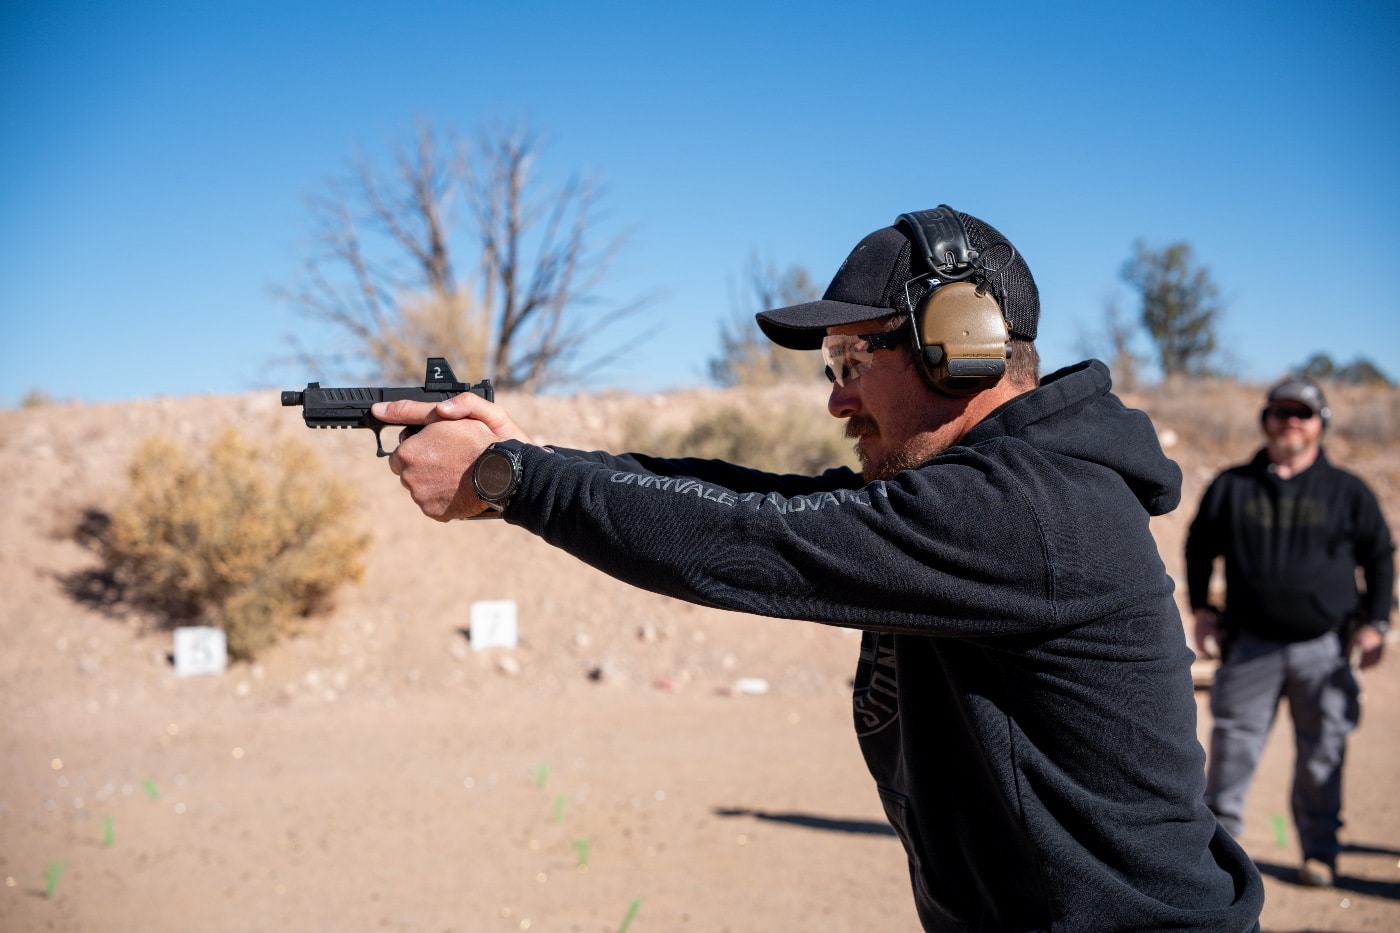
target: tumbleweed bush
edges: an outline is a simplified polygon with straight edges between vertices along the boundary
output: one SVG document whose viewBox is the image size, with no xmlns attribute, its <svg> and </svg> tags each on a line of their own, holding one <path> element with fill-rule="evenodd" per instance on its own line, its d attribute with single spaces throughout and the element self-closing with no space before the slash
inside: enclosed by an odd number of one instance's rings
<svg viewBox="0 0 1400 933">
<path fill-rule="evenodd" d="M 304 445 L 289 441 L 267 452 L 231 429 L 216 437 L 201 459 L 165 437 L 148 437 L 133 456 L 128 469 L 130 495 L 114 512 L 103 553 L 108 567 L 133 602 L 174 622 L 197 621 L 224 629 L 232 656 L 249 660 L 300 625 L 301 620 L 322 608 L 339 585 L 361 579 L 368 536 L 355 529 L 351 490 Z"/>
</svg>

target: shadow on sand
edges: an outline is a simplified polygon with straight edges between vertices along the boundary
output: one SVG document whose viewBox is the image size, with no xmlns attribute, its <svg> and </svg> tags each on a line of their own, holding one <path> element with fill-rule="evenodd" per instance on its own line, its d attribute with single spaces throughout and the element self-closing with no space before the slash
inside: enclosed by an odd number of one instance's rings
<svg viewBox="0 0 1400 933">
<path fill-rule="evenodd" d="M 1334 890 L 1393 900 L 1400 900 L 1400 882 L 1383 881 L 1346 875 L 1344 861 L 1335 880 Z M 1256 860 L 1256 865 L 1261 874 L 1288 884 L 1297 885 L 1298 864 L 1294 863 L 1283 864 Z M 1362 842 L 1342 845 L 1342 855 L 1358 855 L 1381 856 L 1389 859 L 1400 858 L 1400 851 L 1392 847 L 1371 845 Z"/>
<path fill-rule="evenodd" d="M 843 820 L 802 813 L 778 813 L 748 808 L 715 808 L 714 813 L 718 816 L 727 818 L 746 817 L 825 831 L 869 835 L 895 836 L 895 832 L 887 823 L 863 820 Z"/>
</svg>

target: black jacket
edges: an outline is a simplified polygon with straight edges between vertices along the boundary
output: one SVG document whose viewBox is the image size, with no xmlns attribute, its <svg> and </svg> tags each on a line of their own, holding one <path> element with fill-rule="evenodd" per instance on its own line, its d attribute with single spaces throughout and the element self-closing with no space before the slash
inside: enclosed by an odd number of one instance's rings
<svg viewBox="0 0 1400 933">
<path fill-rule="evenodd" d="M 1322 451 L 1312 466 L 1285 481 L 1274 472 L 1266 450 L 1260 450 L 1251 462 L 1225 470 L 1212 482 L 1189 529 L 1186 547 L 1187 582 L 1192 609 L 1206 607 L 1214 558 L 1225 556 L 1226 605 L 1222 621 L 1227 639 L 1242 631 L 1281 642 L 1304 640 L 1340 630 L 1349 623 L 1387 620 L 1393 594 L 1394 548 L 1387 523 L 1372 492 L 1357 476 L 1332 466 Z M 1357 592 L 1356 569 L 1360 566 L 1367 586 L 1364 595 Z"/>
<path fill-rule="evenodd" d="M 854 717 L 864 755 L 908 856 L 918 912 L 927 930 L 1248 931 L 1256 926 L 1264 894 L 1257 870 L 1202 805 L 1204 754 L 1196 738 L 1196 712 L 1183 629 L 1147 520 L 1177 505 L 1181 472 L 1162 454 L 1149 420 L 1112 397 L 1107 369 L 1093 361 L 1048 377 L 1042 387 L 1005 405 L 944 454 L 891 480 L 868 485 L 844 468 L 815 477 L 773 476 L 721 463 L 523 448 L 523 480 L 504 515 L 615 577 L 654 591 L 710 606 L 864 629 Z"/>
</svg>

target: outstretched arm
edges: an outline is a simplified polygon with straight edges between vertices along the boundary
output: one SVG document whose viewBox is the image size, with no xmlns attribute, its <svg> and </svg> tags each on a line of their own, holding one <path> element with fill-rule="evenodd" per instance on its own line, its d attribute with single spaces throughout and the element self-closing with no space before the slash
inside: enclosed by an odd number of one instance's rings
<svg viewBox="0 0 1400 933">
<path fill-rule="evenodd" d="M 533 443 L 528 435 L 503 408 L 469 392 L 434 405 L 409 401 L 384 402 L 373 407 L 374 416 L 389 424 L 424 426 L 420 432 L 400 435 L 399 446 L 390 457 L 390 466 L 425 514 L 440 521 L 471 517 L 485 510 L 471 483 L 471 468 L 485 447 L 499 440 L 512 439 Z M 860 476 L 845 467 L 832 469 L 817 476 L 767 473 L 716 460 L 655 458 L 637 454 L 615 455 L 557 448 L 557 452 L 566 458 L 596 462 L 629 472 L 701 479 L 739 493 L 776 493 L 786 497 L 862 487 Z"/>
</svg>

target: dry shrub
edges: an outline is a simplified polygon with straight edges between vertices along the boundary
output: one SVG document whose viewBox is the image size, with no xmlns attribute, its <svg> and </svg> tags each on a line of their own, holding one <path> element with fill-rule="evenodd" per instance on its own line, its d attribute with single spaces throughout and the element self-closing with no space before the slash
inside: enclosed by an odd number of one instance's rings
<svg viewBox="0 0 1400 933">
<path fill-rule="evenodd" d="M 52 394 L 46 390 L 37 388 L 26 391 L 20 402 L 20 408 L 29 409 L 49 406 L 54 404 L 55 400 Z"/>
<path fill-rule="evenodd" d="M 823 378 L 821 358 L 817 353 L 787 349 L 771 342 L 760 333 L 751 315 L 746 314 L 721 333 L 722 350 L 720 355 L 710 361 L 710 370 L 715 382 L 722 386 L 752 389 L 792 383 L 820 383 Z"/>
<path fill-rule="evenodd" d="M 719 459 L 771 472 L 813 474 L 838 465 L 856 466 L 851 441 L 842 436 L 841 423 L 832 418 L 818 402 L 814 404 L 811 392 L 775 389 L 766 393 L 748 390 L 715 406 L 707 406 L 685 424 L 657 427 L 651 416 L 635 415 L 626 421 L 624 447 L 664 457 L 680 456 Z"/>
<path fill-rule="evenodd" d="M 129 464 L 130 496 L 112 515 L 103 550 L 107 566 L 133 603 L 177 621 L 200 621 L 224 629 L 232 656 L 249 660 L 295 628 L 301 619 L 322 607 L 337 586 L 363 576 L 362 556 L 369 540 L 352 526 L 352 500 L 348 486 L 324 468 L 309 447 L 288 441 L 269 454 L 230 429 L 212 442 L 202 463 L 168 438 L 147 437 Z"/>
</svg>

